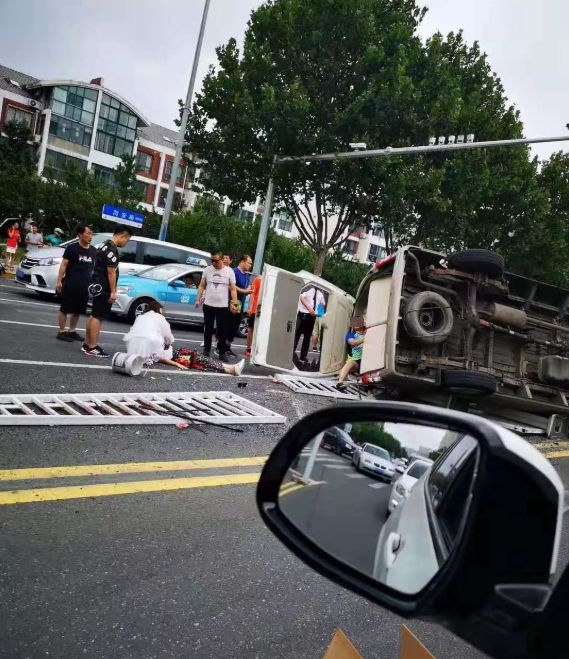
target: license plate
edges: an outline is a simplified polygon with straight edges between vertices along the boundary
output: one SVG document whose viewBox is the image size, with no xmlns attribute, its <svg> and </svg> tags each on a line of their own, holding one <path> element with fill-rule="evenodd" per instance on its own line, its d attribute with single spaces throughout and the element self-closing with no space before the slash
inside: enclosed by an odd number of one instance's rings
<svg viewBox="0 0 569 659">
<path fill-rule="evenodd" d="M 17 269 L 16 274 L 16 278 L 21 281 L 24 281 L 25 279 L 25 274 L 22 269 Z"/>
</svg>

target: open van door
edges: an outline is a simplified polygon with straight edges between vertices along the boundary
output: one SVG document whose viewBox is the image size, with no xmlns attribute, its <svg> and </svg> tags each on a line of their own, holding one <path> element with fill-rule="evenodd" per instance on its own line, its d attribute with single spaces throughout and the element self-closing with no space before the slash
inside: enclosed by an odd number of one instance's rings
<svg viewBox="0 0 569 659">
<path fill-rule="evenodd" d="M 299 276 L 269 265 L 264 265 L 261 292 L 255 325 L 252 349 L 252 363 L 263 366 L 286 370 L 294 369 L 293 359 L 294 339 L 299 298 L 301 290 L 305 284 L 304 279 Z"/>
<path fill-rule="evenodd" d="M 345 335 L 348 330 L 354 299 L 346 293 L 329 282 L 305 271 L 294 274 L 266 264 L 263 271 L 263 279 L 252 344 L 252 364 L 313 377 L 321 376 L 338 372 L 345 361 Z M 328 300 L 326 312 L 322 319 L 322 337 L 321 352 L 317 357 L 320 362 L 319 370 L 303 371 L 298 370 L 293 362 L 294 341 L 299 298 L 302 290 L 308 284 L 312 284 L 324 292 Z"/>
<path fill-rule="evenodd" d="M 366 339 L 364 343 L 360 368 L 360 375 L 386 368 L 386 345 L 391 291 L 392 279 L 391 275 L 372 279 L 369 284 L 367 303 L 367 307 L 365 311 L 366 323 Z"/>
</svg>

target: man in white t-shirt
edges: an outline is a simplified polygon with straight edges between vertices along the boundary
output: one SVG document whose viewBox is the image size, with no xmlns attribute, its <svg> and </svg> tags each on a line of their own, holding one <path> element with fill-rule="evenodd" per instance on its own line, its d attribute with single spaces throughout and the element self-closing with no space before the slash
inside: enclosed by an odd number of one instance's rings
<svg viewBox="0 0 569 659">
<path fill-rule="evenodd" d="M 317 313 L 318 306 L 325 306 L 325 300 L 323 292 L 313 286 L 309 286 L 306 290 L 302 291 L 299 298 L 294 345 L 295 353 L 300 336 L 303 336 L 300 353 L 300 362 L 307 362 L 308 351 Z"/>
<path fill-rule="evenodd" d="M 209 357 L 214 329 L 214 324 L 217 328 L 217 346 L 220 359 L 225 360 L 228 349 L 228 341 L 231 325 L 230 313 L 238 313 L 238 305 L 235 274 L 231 268 L 223 265 L 223 253 L 216 253 L 211 256 L 212 264 L 204 269 L 197 295 L 195 306 L 198 308 L 203 296 L 205 295 L 203 304 L 204 322 L 204 355 Z M 227 302 L 231 299 L 229 309 Z"/>
</svg>

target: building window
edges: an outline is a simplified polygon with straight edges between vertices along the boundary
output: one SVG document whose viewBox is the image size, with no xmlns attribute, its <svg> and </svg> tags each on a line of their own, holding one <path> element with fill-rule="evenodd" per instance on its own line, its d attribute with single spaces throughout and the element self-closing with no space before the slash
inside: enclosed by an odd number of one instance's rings
<svg viewBox="0 0 569 659">
<path fill-rule="evenodd" d="M 359 242 L 357 241 L 351 240 L 347 240 L 344 245 L 343 250 L 346 254 L 354 256 L 357 254 Z"/>
<path fill-rule="evenodd" d="M 163 173 L 163 181 L 170 181 L 171 176 L 173 167 L 173 161 L 167 160 L 165 163 Z M 176 181 L 176 185 L 181 186 L 183 181 L 183 170 L 181 166 L 179 168 L 179 173 L 178 177 Z"/>
<path fill-rule="evenodd" d="M 277 223 L 277 228 L 285 232 L 291 232 L 293 227 L 293 221 L 291 217 L 285 216 L 279 216 Z"/>
<path fill-rule="evenodd" d="M 180 211 L 182 207 L 183 198 L 181 193 L 175 192 L 172 206 L 172 210 L 176 212 Z M 160 209 L 165 207 L 168 190 L 167 188 L 160 188 L 160 190 L 157 204 Z"/>
<path fill-rule="evenodd" d="M 44 176 L 59 180 L 63 179 L 66 171 L 72 167 L 77 167 L 81 169 L 87 169 L 87 161 L 69 156 L 55 151 L 49 150 L 46 150 L 45 163 L 43 173 Z"/>
<path fill-rule="evenodd" d="M 129 110 L 124 104 L 106 94 L 103 94 L 98 122 L 95 149 L 119 157 L 126 154 L 132 154 L 135 140 L 138 120 L 136 115 Z"/>
<path fill-rule="evenodd" d="M 384 258 L 387 253 L 385 248 L 379 245 L 375 244 L 370 244 L 368 252 L 367 260 L 374 263 L 378 260 Z"/>
<path fill-rule="evenodd" d="M 109 187 L 114 187 L 116 184 L 116 170 L 102 166 L 97 164 L 92 164 L 92 171 L 95 179 L 99 182 Z"/>
<path fill-rule="evenodd" d="M 8 106 L 5 117 L 5 123 L 21 123 L 25 124 L 28 128 L 32 128 L 33 114 L 24 110 L 17 108 L 13 106 Z"/>
<path fill-rule="evenodd" d="M 138 151 L 137 156 L 137 168 L 138 172 L 149 173 L 151 172 L 153 163 L 153 157 L 152 155 L 142 151 Z"/>
<path fill-rule="evenodd" d="M 58 138 L 90 148 L 92 136 L 92 129 L 81 124 L 53 114 L 50 122 L 49 133 Z"/>
<path fill-rule="evenodd" d="M 383 227 L 379 224 L 374 224 L 372 230 L 372 235 L 375 236 L 381 236 L 383 232 Z"/>
<path fill-rule="evenodd" d="M 93 126 L 97 100 L 98 92 L 97 90 L 82 87 L 68 86 L 54 87 L 51 105 L 52 113 L 78 123 L 91 127 Z"/>
<path fill-rule="evenodd" d="M 164 208 L 165 206 L 168 189 L 166 188 L 160 188 L 160 190 L 157 204 L 159 208 Z"/>
</svg>

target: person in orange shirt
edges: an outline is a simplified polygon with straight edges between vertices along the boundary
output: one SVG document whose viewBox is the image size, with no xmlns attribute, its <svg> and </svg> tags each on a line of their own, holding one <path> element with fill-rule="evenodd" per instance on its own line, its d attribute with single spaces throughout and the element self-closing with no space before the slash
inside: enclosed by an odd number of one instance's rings
<svg viewBox="0 0 569 659">
<path fill-rule="evenodd" d="M 256 276 L 251 285 L 251 289 L 252 291 L 249 297 L 249 305 L 247 310 L 248 318 L 248 325 L 247 342 L 245 354 L 245 358 L 251 358 L 251 353 L 255 320 L 259 302 L 262 280 L 261 275 Z"/>
</svg>

